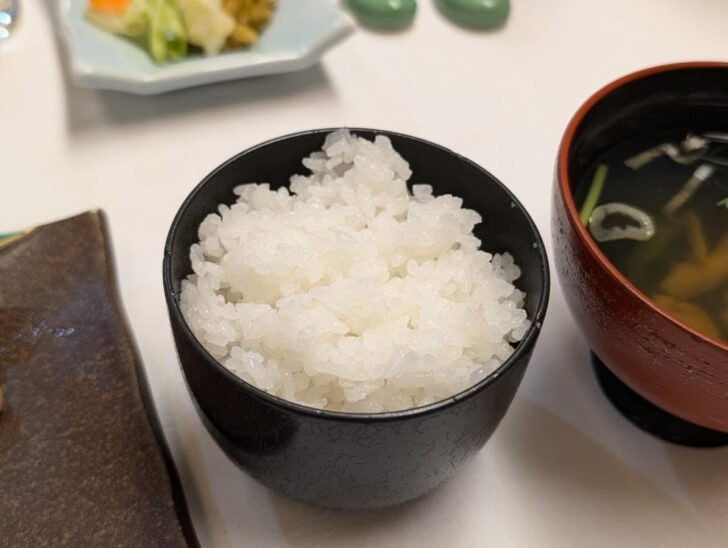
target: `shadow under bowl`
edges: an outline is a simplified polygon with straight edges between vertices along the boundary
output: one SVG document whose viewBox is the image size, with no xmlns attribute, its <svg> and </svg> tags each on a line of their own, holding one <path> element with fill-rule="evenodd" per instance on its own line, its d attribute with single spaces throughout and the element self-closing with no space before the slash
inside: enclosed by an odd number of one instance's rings
<svg viewBox="0 0 728 548">
<path fill-rule="evenodd" d="M 618 271 L 598 248 L 581 222 L 574 198 L 576 186 L 605 153 L 624 142 L 664 132 L 728 131 L 728 63 L 695 62 L 654 67 L 629 75 L 606 86 L 590 98 L 577 112 L 569 124 L 559 150 L 554 188 L 552 223 L 556 266 L 567 303 L 587 341 L 598 358 L 596 366 L 601 386 L 619 410 L 643 429 L 676 443 L 698 446 L 716 446 L 728 443 L 728 344 L 705 336 L 672 317 L 654 304 Z"/>
<path fill-rule="evenodd" d="M 199 223 L 221 203 L 234 203 L 233 187 L 248 181 L 268 181 L 273 189 L 287 185 L 291 175 L 302 171 L 301 159 L 322 147 L 325 137 L 332 129 L 320 129 L 282 137 L 240 153 L 208 175 L 188 196 L 174 219 L 166 243 L 163 269 L 164 289 L 177 350 L 186 382 L 203 422 L 227 455 L 249 474 L 278 492 L 316 505 L 339 508 L 370 508 L 397 504 L 422 495 L 450 477 L 484 445 L 504 415 L 524 374 L 545 316 L 549 290 L 549 273 L 545 250 L 536 226 L 517 199 L 494 177 L 474 163 L 446 149 L 420 139 L 386 131 L 353 129 L 354 134 L 371 139 L 376 135 L 386 135 L 414 170 L 410 183 L 431 183 L 435 194 L 451 193 L 464 199 L 464 206 L 477 210 L 484 220 L 474 231 L 489 252 L 510 251 L 524 273 L 515 285 L 527 293 L 526 309 L 533 324 L 510 358 L 488 378 L 452 397 L 421 408 L 377 414 L 355 414 L 314 409 L 272 396 L 235 376 L 204 350 L 183 319 L 178 302 L 181 282 L 191 271 L 189 249 L 196 242 Z"/>
</svg>

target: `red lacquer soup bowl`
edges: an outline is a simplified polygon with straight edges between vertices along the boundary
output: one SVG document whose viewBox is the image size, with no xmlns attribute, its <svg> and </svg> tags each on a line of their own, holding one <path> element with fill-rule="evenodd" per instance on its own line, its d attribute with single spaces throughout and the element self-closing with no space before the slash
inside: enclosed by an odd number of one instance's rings
<svg viewBox="0 0 728 548">
<path fill-rule="evenodd" d="M 581 223 L 573 195 L 576 185 L 605 152 L 626 141 L 665 131 L 728 130 L 728 63 L 698 62 L 655 67 L 631 74 L 604 87 L 586 101 L 569 123 L 559 149 L 555 178 L 552 217 L 556 267 L 567 303 L 594 354 L 595 367 L 602 387 L 615 405 L 639 426 L 672 441 L 696 446 L 712 446 L 728 444 L 728 344 L 703 335 L 672 317 L 656 306 L 618 271 L 597 247 Z"/>
</svg>

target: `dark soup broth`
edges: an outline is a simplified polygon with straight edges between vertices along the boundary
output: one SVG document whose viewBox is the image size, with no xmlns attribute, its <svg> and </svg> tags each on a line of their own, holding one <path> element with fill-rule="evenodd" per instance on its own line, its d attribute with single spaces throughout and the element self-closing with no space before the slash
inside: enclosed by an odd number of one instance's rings
<svg viewBox="0 0 728 548">
<path fill-rule="evenodd" d="M 651 300 L 669 314 L 707 336 L 728 342 L 728 132 L 691 134 L 683 132 L 657 135 L 626 143 L 609 151 L 586 175 L 576 188 L 575 197 L 582 221 L 601 250 L 620 272 Z"/>
</svg>

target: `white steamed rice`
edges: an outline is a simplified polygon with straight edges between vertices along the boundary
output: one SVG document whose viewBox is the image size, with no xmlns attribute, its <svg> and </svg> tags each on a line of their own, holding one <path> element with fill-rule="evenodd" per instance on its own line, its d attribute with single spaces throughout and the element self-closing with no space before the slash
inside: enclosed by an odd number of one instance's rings
<svg viewBox="0 0 728 548">
<path fill-rule="evenodd" d="M 474 211 L 462 208 L 462 200 L 451 195 L 433 196 L 429 185 L 414 185 L 408 194 L 409 166 L 383 135 L 371 142 L 342 130 L 327 136 L 323 149 L 302 160 L 312 175 L 293 175 L 289 188 L 271 190 L 268 184 L 244 184 L 233 189 L 238 198 L 234 206 L 220 205 L 218 214 L 209 214 L 199 228 L 200 243 L 193 245 L 190 252 L 194 273 L 182 282 L 181 308 L 187 322 L 204 347 L 236 376 L 274 395 L 314 407 L 351 412 L 383 412 L 425 405 L 458 393 L 493 372 L 513 351 L 512 344 L 522 339 L 530 324 L 523 306 L 525 294 L 512 285 L 521 273 L 508 253 L 492 255 L 479 249 L 480 243 L 471 230 L 482 218 Z"/>
</svg>

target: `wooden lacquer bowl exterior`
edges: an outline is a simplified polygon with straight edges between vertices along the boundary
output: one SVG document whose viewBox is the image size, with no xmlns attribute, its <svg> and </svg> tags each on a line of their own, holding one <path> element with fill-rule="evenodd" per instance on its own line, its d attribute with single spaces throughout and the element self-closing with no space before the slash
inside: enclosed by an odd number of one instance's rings
<svg viewBox="0 0 728 548">
<path fill-rule="evenodd" d="M 566 300 L 579 326 L 594 352 L 615 375 L 633 390 L 657 406 L 691 423 L 728 433 L 728 345 L 705 336 L 668 315 L 652 303 L 613 266 L 597 247 L 580 221 L 572 192 L 589 167 L 609 148 L 623 141 L 656 131 L 676 129 L 728 129 L 728 64 L 707 62 L 660 66 L 631 74 L 601 89 L 580 108 L 569 124 L 559 150 L 555 178 L 552 217 L 556 267 Z"/>
</svg>

